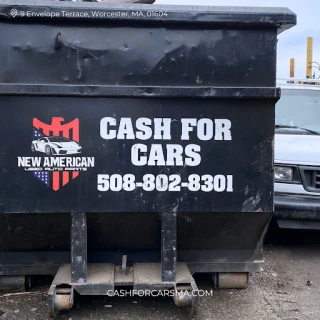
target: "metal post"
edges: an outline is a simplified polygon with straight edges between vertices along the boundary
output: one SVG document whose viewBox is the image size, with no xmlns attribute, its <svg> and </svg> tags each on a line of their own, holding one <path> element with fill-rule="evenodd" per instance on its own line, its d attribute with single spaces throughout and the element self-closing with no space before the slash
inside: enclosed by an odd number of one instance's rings
<svg viewBox="0 0 320 320">
<path fill-rule="evenodd" d="M 306 70 L 306 76 L 308 79 L 312 78 L 312 70 L 313 52 L 313 39 L 312 37 L 308 37 L 307 40 L 307 53 Z"/>
<path fill-rule="evenodd" d="M 162 239 L 162 254 L 161 258 L 162 270 L 162 282 L 176 282 L 176 275 L 177 253 L 177 234 L 176 213 L 162 213 L 162 223 L 161 227 Z"/>
<path fill-rule="evenodd" d="M 87 278 L 87 222 L 85 213 L 71 213 L 72 220 L 71 231 L 71 283 L 85 283 Z"/>
<path fill-rule="evenodd" d="M 292 58 L 290 60 L 290 77 L 293 78 L 294 78 L 295 74 L 295 60 L 296 59 Z"/>
</svg>

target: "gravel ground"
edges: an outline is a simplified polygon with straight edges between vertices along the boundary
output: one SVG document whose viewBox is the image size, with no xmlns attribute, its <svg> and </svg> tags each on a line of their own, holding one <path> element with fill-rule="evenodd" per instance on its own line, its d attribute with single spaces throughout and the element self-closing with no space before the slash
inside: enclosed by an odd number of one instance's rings
<svg viewBox="0 0 320 320">
<path fill-rule="evenodd" d="M 240 320 L 279 320 L 320 320 L 320 232 L 281 230 L 275 230 L 265 248 L 265 263 L 263 272 L 250 275 L 250 284 L 246 290 L 217 290 L 213 292 L 213 296 L 201 298 L 201 307 L 197 319 Z M 128 297 L 124 298 L 92 297 L 83 297 L 77 296 L 73 310 L 66 313 L 61 313 L 58 319 L 77 320 L 126 319 L 191 319 L 187 310 L 175 307 L 171 298 L 150 298 Z M 22 295 L 0 296 L 0 320 L 42 320 L 47 319 L 46 293 L 50 284 L 50 279 L 40 279 L 33 293 Z M 211 290 L 211 280 L 209 275 L 197 275 L 196 280 L 200 289 Z"/>
</svg>

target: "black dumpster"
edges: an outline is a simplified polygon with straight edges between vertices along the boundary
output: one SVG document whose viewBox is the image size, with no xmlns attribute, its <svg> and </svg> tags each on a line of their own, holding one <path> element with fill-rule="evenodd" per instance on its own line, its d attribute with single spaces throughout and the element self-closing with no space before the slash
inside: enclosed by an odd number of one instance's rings
<svg viewBox="0 0 320 320">
<path fill-rule="evenodd" d="M 198 272 L 213 272 L 216 287 L 246 287 L 248 272 L 259 270 L 263 261 L 262 240 L 273 211 L 273 168 L 274 106 L 281 93 L 275 86 L 277 34 L 295 25 L 297 17 L 290 10 L 282 8 L 251 8 L 139 5 L 109 5 L 102 3 L 80 3 L 45 1 L 21 1 L 1 0 L 0 5 L 0 102 L 0 152 L 0 276 L 5 277 L 58 273 L 49 292 L 51 317 L 60 309 L 67 309 L 72 305 L 73 289 L 82 294 L 109 294 L 118 285 L 126 285 L 143 290 L 147 288 L 179 288 L 179 284 L 190 284 L 190 290 L 197 290 L 191 275 Z M 176 301 L 180 305 L 192 305 L 195 314 L 199 300 L 193 297 L 190 301 Z"/>
</svg>

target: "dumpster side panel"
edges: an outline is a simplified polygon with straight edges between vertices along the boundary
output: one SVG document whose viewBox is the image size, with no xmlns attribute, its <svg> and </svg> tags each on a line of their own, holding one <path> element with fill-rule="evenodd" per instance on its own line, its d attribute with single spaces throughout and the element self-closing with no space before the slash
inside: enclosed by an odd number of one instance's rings
<svg viewBox="0 0 320 320">
<path fill-rule="evenodd" d="M 1 140 L 0 149 L 5 155 L 0 161 L 3 169 L 0 173 L 0 211 L 5 212 L 167 212 L 273 212 L 273 127 L 274 119 L 273 100 L 183 99 L 149 99 L 45 97 L 1 97 L 1 104 L 7 107 L 0 110 L 0 135 L 11 138 Z"/>
<path fill-rule="evenodd" d="M 203 213 L 180 213 L 178 217 L 178 250 L 253 250 L 271 214 L 267 213 L 217 213 L 213 214 Z M 158 213 L 120 213 L 116 215 L 103 213 L 90 213 L 88 217 L 88 248 L 92 251 L 105 251 L 126 252 L 158 250 L 161 245 L 159 241 L 160 233 L 159 229 L 161 218 Z M 1 231 L 0 251 L 64 251 L 70 249 L 70 218 L 68 214 L 58 213 L 44 215 L 32 213 L 28 214 L 17 214 L 1 215 L 0 231 Z M 122 227 L 127 225 L 130 220 L 130 228 Z M 241 242 L 235 241 L 241 237 Z M 250 221 L 255 221 L 251 225 Z"/>
<path fill-rule="evenodd" d="M 119 26 L 108 27 L 80 25 L 76 24 L 72 26 L 52 23 L 48 25 L 36 23 L 29 24 L 1 24 L 1 31 L 8 36 L 0 38 L 0 65 L 0 83 L 61 84 L 119 85 L 128 86 L 133 85 L 190 86 L 227 86 L 260 87 L 275 86 L 276 48 L 277 38 L 276 29 L 236 29 L 231 27 L 220 29 L 198 29 L 192 30 L 179 27 L 169 27 L 148 26 L 135 28 Z"/>
<path fill-rule="evenodd" d="M 239 272 L 259 270 L 262 259 L 262 239 L 272 213 L 225 213 L 200 213 L 178 214 L 177 226 L 178 238 L 178 261 L 187 263 L 193 272 Z M 56 273 L 60 265 L 70 263 L 70 215 L 66 213 L 55 213 L 47 214 L 31 213 L 29 214 L 14 214 L 0 215 L 0 275 L 15 274 L 52 274 Z M 116 215 L 109 213 L 93 213 L 87 214 L 88 222 L 88 262 L 93 263 L 102 263 L 106 261 L 120 265 L 123 254 L 128 254 L 128 265 L 140 262 L 159 262 L 161 258 L 160 250 L 161 246 L 159 239 L 160 235 L 161 215 L 157 213 L 120 213 Z"/>
</svg>

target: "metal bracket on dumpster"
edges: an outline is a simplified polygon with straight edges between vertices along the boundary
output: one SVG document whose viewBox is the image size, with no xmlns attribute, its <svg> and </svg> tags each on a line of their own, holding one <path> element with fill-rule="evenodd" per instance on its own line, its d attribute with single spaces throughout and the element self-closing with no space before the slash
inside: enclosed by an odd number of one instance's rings
<svg viewBox="0 0 320 320">
<path fill-rule="evenodd" d="M 161 249 L 162 251 L 161 259 L 162 271 L 162 282 L 170 282 L 174 283 L 176 280 L 176 274 L 177 252 L 177 237 L 176 214 L 172 213 L 162 213 L 161 229 L 162 237 Z"/>
<path fill-rule="evenodd" d="M 186 263 L 177 263 L 177 234 L 176 213 L 162 213 L 161 218 L 161 263 L 137 263 L 130 267 L 127 266 L 127 256 L 123 255 L 122 264 L 116 265 L 110 263 L 88 264 L 87 257 L 87 221 L 85 213 L 71 213 L 71 264 L 61 266 L 58 271 L 50 288 L 48 295 L 49 310 L 50 318 L 55 318 L 60 310 L 69 310 L 73 304 L 74 289 L 81 295 L 106 295 L 110 296 L 114 295 L 115 286 L 132 286 L 135 291 L 158 290 L 166 290 L 170 289 L 175 291 L 174 300 L 178 307 L 191 307 L 193 315 L 197 314 L 199 303 L 198 289 Z M 191 290 L 192 294 L 186 294 Z"/>
<path fill-rule="evenodd" d="M 86 283 L 87 277 L 87 221 L 85 213 L 72 213 L 71 242 L 71 282 L 77 284 Z"/>
</svg>

